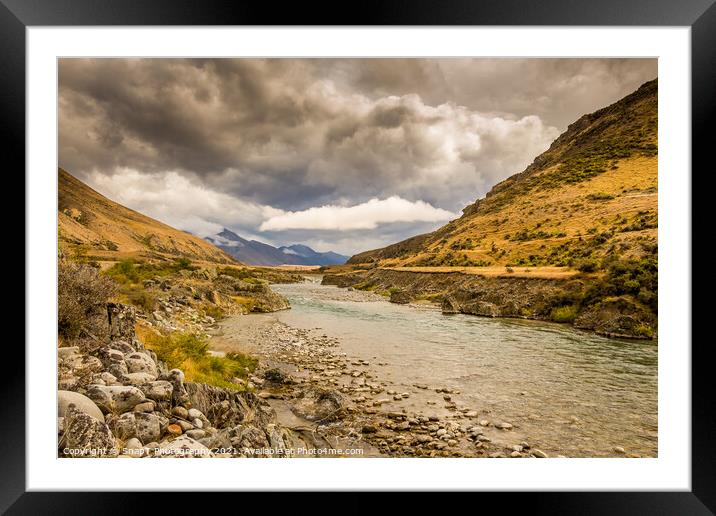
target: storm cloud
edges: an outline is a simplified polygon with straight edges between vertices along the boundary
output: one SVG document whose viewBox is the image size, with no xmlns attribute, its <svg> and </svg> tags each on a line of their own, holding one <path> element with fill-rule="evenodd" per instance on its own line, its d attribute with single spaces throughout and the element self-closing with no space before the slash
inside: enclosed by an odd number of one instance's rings
<svg viewBox="0 0 716 516">
<path fill-rule="evenodd" d="M 621 98 L 658 74 L 656 60 L 606 59 L 61 59 L 59 66 L 59 164 L 109 197 L 170 224 L 204 236 L 228 227 L 243 236 L 277 244 L 301 243 L 351 254 L 433 229 L 508 176 L 520 171 L 576 118 Z"/>
</svg>

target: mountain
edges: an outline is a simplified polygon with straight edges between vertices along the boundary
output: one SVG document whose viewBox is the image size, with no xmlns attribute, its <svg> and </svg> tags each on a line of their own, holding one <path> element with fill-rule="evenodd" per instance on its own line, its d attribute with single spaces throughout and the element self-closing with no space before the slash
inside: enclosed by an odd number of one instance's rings
<svg viewBox="0 0 716 516">
<path fill-rule="evenodd" d="M 288 264 L 289 265 L 333 265 L 345 263 L 348 257 L 332 252 L 319 253 L 304 245 L 283 246 L 279 248 L 254 240 L 247 240 L 224 227 L 223 231 L 212 237 L 206 237 L 207 241 L 215 245 L 238 260 L 251 265 L 258 265 L 271 266 Z"/>
<path fill-rule="evenodd" d="M 322 252 L 317 252 L 307 246 L 299 244 L 289 246 L 283 246 L 278 249 L 283 252 L 283 253 L 303 262 L 303 263 L 313 265 L 336 265 L 343 264 L 347 261 L 349 257 L 331 251 L 320 253 Z"/>
<path fill-rule="evenodd" d="M 58 171 L 58 235 L 60 249 L 71 255 L 81 255 L 98 260 L 117 260 L 126 258 L 172 260 L 179 258 L 215 263 L 237 263 L 234 259 L 221 250 L 200 238 L 172 227 L 112 201 L 97 192 L 61 168 Z"/>
<path fill-rule="evenodd" d="M 485 197 L 464 208 L 462 216 L 431 233 L 417 236 L 383 248 L 361 253 L 350 258 L 348 264 L 371 264 L 386 267 L 466 267 L 513 266 L 569 266 L 587 270 L 599 269 L 611 258 L 638 259 L 657 255 L 657 100 L 658 86 L 656 78 L 614 104 L 578 119 L 523 171 L 495 185 Z"/>
</svg>

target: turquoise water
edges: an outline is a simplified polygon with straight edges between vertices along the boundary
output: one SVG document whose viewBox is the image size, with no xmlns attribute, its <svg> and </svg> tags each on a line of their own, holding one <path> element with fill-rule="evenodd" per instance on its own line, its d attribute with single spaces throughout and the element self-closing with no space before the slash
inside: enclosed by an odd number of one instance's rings
<svg viewBox="0 0 716 516">
<path fill-rule="evenodd" d="M 289 298 L 293 309 L 276 314 L 280 320 L 295 327 L 322 329 L 326 334 L 339 338 L 343 349 L 351 356 L 385 364 L 378 372 L 392 383 L 408 385 L 419 383 L 461 390 L 460 403 L 517 425 L 524 436 L 551 453 L 572 456 L 613 456 L 616 445 L 641 456 L 655 456 L 657 451 L 657 345 L 653 342 L 611 339 L 576 330 L 568 326 L 524 320 L 487 318 L 463 315 L 444 315 L 433 306 L 397 305 L 367 294 L 318 284 L 315 278 L 311 282 L 274 286 L 275 290 Z"/>
</svg>

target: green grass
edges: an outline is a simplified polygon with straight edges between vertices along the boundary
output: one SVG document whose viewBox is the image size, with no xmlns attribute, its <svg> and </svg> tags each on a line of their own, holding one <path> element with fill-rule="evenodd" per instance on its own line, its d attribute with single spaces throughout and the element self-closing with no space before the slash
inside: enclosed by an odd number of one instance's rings
<svg viewBox="0 0 716 516">
<path fill-rule="evenodd" d="M 187 258 L 181 258 L 169 263 L 149 263 L 139 262 L 130 259 L 121 261 L 115 264 L 103 273 L 120 284 L 137 284 L 149 279 L 159 276 L 168 276 L 183 270 L 197 270 Z"/>
<path fill-rule="evenodd" d="M 208 340 L 196 334 L 184 332 L 175 332 L 165 335 L 161 335 L 147 332 L 144 336 L 144 345 L 157 354 L 158 359 L 166 363 L 167 367 L 181 369 L 185 374 L 187 380 L 241 391 L 244 387 L 231 383 L 233 377 L 246 378 L 250 372 L 254 371 L 258 363 L 258 359 L 239 353 L 230 353 L 225 356 L 213 356 L 208 353 Z"/>
<path fill-rule="evenodd" d="M 572 305 L 553 308 L 550 315 L 551 320 L 555 322 L 562 323 L 569 323 L 573 322 L 576 318 L 579 307 Z"/>
</svg>

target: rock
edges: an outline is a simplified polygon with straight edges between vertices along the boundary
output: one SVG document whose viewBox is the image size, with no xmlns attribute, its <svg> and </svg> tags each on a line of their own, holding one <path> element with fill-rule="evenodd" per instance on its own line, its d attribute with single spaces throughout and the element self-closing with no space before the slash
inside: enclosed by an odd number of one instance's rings
<svg viewBox="0 0 716 516">
<path fill-rule="evenodd" d="M 180 426 L 183 433 L 189 430 L 195 429 L 193 425 L 187 421 L 181 420 L 176 420 L 175 423 L 176 424 Z"/>
<path fill-rule="evenodd" d="M 177 436 L 182 434 L 182 427 L 178 424 L 174 423 L 169 425 L 168 426 L 166 430 L 169 435 Z"/>
<path fill-rule="evenodd" d="M 398 431 L 402 431 L 409 430 L 410 428 L 410 423 L 406 421 L 394 425 L 394 429 Z"/>
<path fill-rule="evenodd" d="M 361 430 L 363 434 L 370 434 L 375 433 L 379 430 L 378 429 L 375 425 L 368 424 L 370 425 L 364 425 Z"/>
<path fill-rule="evenodd" d="M 202 419 L 205 417 L 203 413 L 197 409 L 195 408 L 191 408 L 190 410 L 189 408 L 187 415 L 188 415 L 188 419 Z"/>
<path fill-rule="evenodd" d="M 77 346 L 69 346 L 67 347 L 62 347 L 58 348 L 57 352 L 59 361 L 79 354 L 80 354 L 79 347 Z"/>
<path fill-rule="evenodd" d="M 487 420 L 483 420 L 485 419 L 479 421 L 479 423 L 480 426 L 486 427 L 490 425 L 490 422 Z"/>
<path fill-rule="evenodd" d="M 105 421 L 104 415 L 97 405 L 88 397 L 76 392 L 61 390 L 58 393 L 58 417 L 64 417 L 66 413 L 67 409 L 70 404 L 74 404 L 76 409 L 104 423 Z"/>
<path fill-rule="evenodd" d="M 345 404 L 341 395 L 335 391 L 319 388 L 310 387 L 301 391 L 290 409 L 297 415 L 310 421 L 327 423 L 342 418 L 345 414 Z"/>
<path fill-rule="evenodd" d="M 140 386 L 140 388 L 147 398 L 157 401 L 168 401 L 172 399 L 173 385 L 171 382 L 164 380 L 158 380 Z"/>
<path fill-rule="evenodd" d="M 186 433 L 187 436 L 198 441 L 198 440 L 203 438 L 206 436 L 206 432 L 204 430 L 200 429 L 191 429 L 193 430 L 188 430 Z"/>
<path fill-rule="evenodd" d="M 184 384 L 184 373 L 178 369 L 172 369 L 161 379 L 171 382 L 173 387 L 172 396 L 172 400 L 175 405 L 184 405 L 190 399 Z"/>
<path fill-rule="evenodd" d="M 391 303 L 404 304 L 408 304 L 411 300 L 410 296 L 407 291 L 401 290 L 392 290 L 390 293 L 390 297 L 389 299 Z"/>
<path fill-rule="evenodd" d="M 131 438 L 125 442 L 125 448 L 129 449 L 130 450 L 136 450 L 141 449 L 144 447 L 139 439 L 132 437 L 134 438 Z"/>
<path fill-rule="evenodd" d="M 95 352 L 97 357 L 105 368 L 109 368 L 114 364 L 124 363 L 124 355 L 121 351 L 107 346 L 100 348 Z"/>
<path fill-rule="evenodd" d="M 123 385 L 141 386 L 142 385 L 151 382 L 157 378 L 149 373 L 139 372 L 137 373 L 128 373 L 120 377 L 119 380 Z"/>
<path fill-rule="evenodd" d="M 548 455 L 544 452 L 538 449 L 533 449 L 532 448 L 531 453 L 534 457 L 541 458 L 548 458 Z"/>
<path fill-rule="evenodd" d="M 109 331 L 111 339 L 127 340 L 132 341 L 135 337 L 136 310 L 130 306 L 118 303 L 107 303 L 107 309 L 109 324 Z"/>
<path fill-rule="evenodd" d="M 437 430 L 436 434 L 439 438 L 440 437 L 447 434 L 447 430 L 443 428 Z"/>
<path fill-rule="evenodd" d="M 276 367 L 265 371 L 263 375 L 264 380 L 269 384 L 280 385 L 289 385 L 294 383 L 293 379 L 288 375 Z"/>
<path fill-rule="evenodd" d="M 432 437 L 428 435 L 424 434 L 420 434 L 416 435 L 416 440 L 420 443 L 425 443 L 430 442 L 432 441 Z"/>
<path fill-rule="evenodd" d="M 184 419 L 188 419 L 189 415 L 188 414 L 188 410 L 185 408 L 181 406 L 177 406 L 173 408 L 172 407 L 171 414 L 173 415 L 180 418 Z"/>
<path fill-rule="evenodd" d="M 513 428 L 513 425 L 509 423 L 503 422 L 499 422 L 501 423 L 496 423 L 494 426 L 499 429 L 504 430 L 509 430 Z"/>
<path fill-rule="evenodd" d="M 625 449 L 622 447 L 617 446 L 613 448 L 614 453 L 625 454 Z"/>
<path fill-rule="evenodd" d="M 465 414 L 466 417 L 473 418 L 478 416 L 478 412 L 476 411 L 469 411 L 465 412 Z"/>
<path fill-rule="evenodd" d="M 74 404 L 70 404 L 67 408 L 64 419 L 64 431 L 60 446 L 62 455 L 72 457 L 113 457 L 118 455 L 118 451 L 114 437 L 107 424 L 77 409 Z"/>
<path fill-rule="evenodd" d="M 117 350 L 124 354 L 128 354 L 137 350 L 125 340 L 119 340 L 117 339 L 110 342 L 108 346 L 109 348 Z"/>
<path fill-rule="evenodd" d="M 157 367 L 154 361 L 146 354 L 138 352 L 135 352 L 125 356 L 124 360 L 130 373 L 146 373 L 153 376 L 153 379 L 156 379 L 158 375 Z"/>
<path fill-rule="evenodd" d="M 523 451 L 523 447 L 520 445 L 513 445 L 511 448 L 511 450 L 517 452 L 521 452 Z"/>
<path fill-rule="evenodd" d="M 104 386 L 92 385 L 87 392 L 87 396 L 105 413 L 111 412 L 120 414 L 131 410 L 138 404 L 146 400 L 144 393 L 136 387 L 130 386 Z"/>
<path fill-rule="evenodd" d="M 521 453 L 517 451 L 512 451 L 510 455 L 511 457 L 516 458 L 521 457 Z"/>
<path fill-rule="evenodd" d="M 150 400 L 138 404 L 134 407 L 133 411 L 136 412 L 153 412 L 155 409 L 155 405 L 154 401 Z"/>
<path fill-rule="evenodd" d="M 128 412 L 111 421 L 110 426 L 117 437 L 124 440 L 135 438 L 139 439 L 142 443 L 146 443 L 159 440 L 161 433 L 161 420 L 157 415 L 138 412 Z"/>
<path fill-rule="evenodd" d="M 188 457 L 201 458 L 213 456 L 209 448 L 188 436 L 184 435 L 168 441 L 164 441 L 159 445 L 158 456 L 163 457 Z"/>
</svg>

